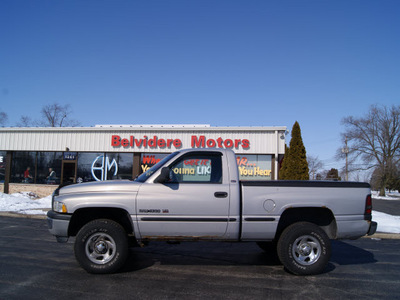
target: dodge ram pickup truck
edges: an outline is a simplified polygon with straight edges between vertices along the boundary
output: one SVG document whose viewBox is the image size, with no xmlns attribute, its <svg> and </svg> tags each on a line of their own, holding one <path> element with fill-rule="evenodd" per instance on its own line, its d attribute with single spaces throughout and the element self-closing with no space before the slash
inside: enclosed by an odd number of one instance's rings
<svg viewBox="0 0 400 300">
<path fill-rule="evenodd" d="M 49 230 L 56 237 L 58 242 L 67 242 L 69 237 L 75 237 L 74 250 L 75 256 L 82 268 L 91 273 L 111 273 L 120 269 L 127 260 L 130 246 L 142 246 L 153 239 L 177 242 L 188 241 L 256 242 L 263 250 L 274 249 L 286 270 L 297 275 L 309 275 L 323 272 L 329 260 L 331 252 L 330 239 L 354 239 L 375 233 L 378 224 L 372 221 L 372 204 L 370 187 L 367 183 L 349 182 L 302 181 L 240 181 L 235 153 L 227 149 L 187 149 L 172 153 L 134 180 L 109 181 L 75 184 L 58 188 L 52 196 L 52 208 L 47 215 Z"/>
</svg>

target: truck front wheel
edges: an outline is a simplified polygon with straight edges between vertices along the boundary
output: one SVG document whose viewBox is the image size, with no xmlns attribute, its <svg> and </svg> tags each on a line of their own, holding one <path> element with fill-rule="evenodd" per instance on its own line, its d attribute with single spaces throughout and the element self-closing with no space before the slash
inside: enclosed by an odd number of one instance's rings
<svg viewBox="0 0 400 300">
<path fill-rule="evenodd" d="M 124 229 L 121 225 L 114 221 L 106 219 L 99 219 L 87 223 L 77 234 L 74 247 L 75 257 L 83 269 L 90 273 L 103 274 L 115 272 L 122 267 L 127 259 L 129 250 L 128 247 L 128 241 L 126 233 Z"/>
<path fill-rule="evenodd" d="M 315 275 L 323 272 L 330 258 L 331 252 L 331 246 L 329 238 L 325 232 L 317 225 L 307 222 L 298 222 L 287 227 L 283 232 L 278 242 L 277 252 L 281 262 L 287 270 L 296 275 Z"/>
</svg>

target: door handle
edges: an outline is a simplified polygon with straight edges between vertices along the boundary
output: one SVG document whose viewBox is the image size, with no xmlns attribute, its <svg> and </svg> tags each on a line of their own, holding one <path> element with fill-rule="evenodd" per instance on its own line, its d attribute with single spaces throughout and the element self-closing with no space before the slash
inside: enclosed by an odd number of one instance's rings
<svg viewBox="0 0 400 300">
<path fill-rule="evenodd" d="M 228 193 L 226 192 L 215 192 L 214 195 L 216 198 L 226 198 L 228 195 Z"/>
</svg>

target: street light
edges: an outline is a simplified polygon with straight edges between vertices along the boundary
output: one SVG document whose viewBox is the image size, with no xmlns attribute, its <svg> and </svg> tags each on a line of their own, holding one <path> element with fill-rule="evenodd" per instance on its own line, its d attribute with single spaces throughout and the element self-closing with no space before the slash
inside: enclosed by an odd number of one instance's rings
<svg viewBox="0 0 400 300">
<path fill-rule="evenodd" d="M 344 153 L 346 157 L 346 164 L 345 169 L 346 177 L 346 181 L 348 181 L 348 157 L 349 149 L 347 145 L 347 136 L 345 139 L 345 146 L 346 147 L 342 148 L 342 153 Z"/>
</svg>

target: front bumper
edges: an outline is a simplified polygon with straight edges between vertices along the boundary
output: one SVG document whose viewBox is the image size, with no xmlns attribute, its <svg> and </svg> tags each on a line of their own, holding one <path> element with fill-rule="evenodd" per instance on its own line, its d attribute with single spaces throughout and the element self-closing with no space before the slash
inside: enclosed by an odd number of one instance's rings
<svg viewBox="0 0 400 300">
<path fill-rule="evenodd" d="M 47 222 L 49 230 L 50 233 L 55 236 L 58 242 L 64 243 L 68 241 L 68 229 L 70 221 L 72 215 L 61 214 L 53 211 L 49 211 L 47 214 Z"/>
</svg>

